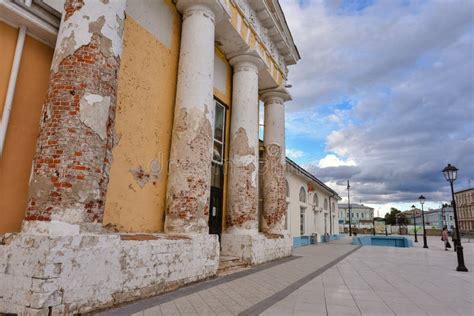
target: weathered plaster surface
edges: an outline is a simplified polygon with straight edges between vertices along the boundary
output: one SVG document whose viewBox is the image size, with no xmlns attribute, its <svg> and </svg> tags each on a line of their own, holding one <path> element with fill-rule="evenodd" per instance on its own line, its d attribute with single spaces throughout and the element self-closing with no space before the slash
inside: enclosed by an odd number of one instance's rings
<svg viewBox="0 0 474 316">
<path fill-rule="evenodd" d="M 213 98 L 214 52 L 214 12 L 206 6 L 197 3 L 185 7 L 183 17 L 177 89 L 171 149 L 170 155 L 165 228 L 167 232 L 194 233 L 208 233 L 208 224 L 211 162 L 212 157 L 214 116 L 215 106 Z"/>
<path fill-rule="evenodd" d="M 66 12 L 62 21 L 58 35 L 56 48 L 52 64 L 52 71 L 57 73 L 59 65 L 64 58 L 72 54 L 82 46 L 89 44 L 91 42 L 93 33 L 101 35 L 101 53 L 108 57 L 121 57 L 122 41 L 123 23 L 126 0 L 103 1 L 91 0 L 85 0 L 77 1 L 66 1 Z M 72 7 L 70 12 L 68 7 Z"/>
<path fill-rule="evenodd" d="M 124 44 L 118 81 L 117 108 L 115 131 L 120 137 L 120 142 L 114 146 L 112 153 L 114 158 L 112 162 L 104 215 L 104 224 L 112 225 L 121 231 L 134 232 L 154 232 L 163 231 L 168 173 L 168 165 L 175 98 L 178 64 L 181 19 L 179 14 L 170 3 L 170 8 L 173 19 L 172 27 L 168 31 L 172 40 L 170 48 L 158 40 L 138 21 L 129 15 L 125 18 Z M 162 33 L 167 27 L 167 22 L 163 21 L 160 27 Z M 153 6 L 148 9 L 151 12 Z"/>
<path fill-rule="evenodd" d="M 285 117 L 284 98 L 289 100 L 289 95 L 276 91 L 263 93 L 263 97 L 265 106 L 264 135 L 264 169 L 262 173 L 263 187 L 263 197 L 262 228 L 264 232 L 278 234 L 284 231 L 284 218 L 286 211 L 286 192 L 285 169 L 286 164 L 285 157 Z"/>
<path fill-rule="evenodd" d="M 156 185 L 155 181 L 159 179 L 161 168 L 157 160 L 152 160 L 150 164 L 150 171 L 148 172 L 142 168 L 142 166 L 130 170 L 135 180 L 142 189 L 147 183 L 151 181 L 155 183 Z"/>
<path fill-rule="evenodd" d="M 278 144 L 271 144 L 265 145 L 264 160 L 263 189 L 263 201 L 262 228 L 265 232 L 278 234 L 284 231 L 284 218 L 286 211 L 286 192 L 285 169 L 285 165 L 282 161 L 283 154 L 282 147 Z"/>
<path fill-rule="evenodd" d="M 244 262 L 252 265 L 259 264 L 285 257 L 290 256 L 292 252 L 292 239 L 288 233 L 277 235 L 272 235 L 256 234 L 258 235 L 230 234 L 225 233 L 221 235 L 222 250 L 221 255 L 237 257 Z"/>
<path fill-rule="evenodd" d="M 256 57 L 244 55 L 230 60 L 234 67 L 232 110 L 230 143 L 229 160 L 228 203 L 226 217 L 227 232 L 245 231 L 250 234 L 255 234 L 258 230 L 258 220 L 257 216 L 258 204 L 258 75 L 259 61 Z"/>
<path fill-rule="evenodd" d="M 219 243 L 215 235 L 127 235 L 87 232 L 80 231 L 77 225 L 65 225 L 52 221 L 51 223 L 29 222 L 42 227 L 28 227 L 20 234 L 0 236 L 0 313 L 16 313 L 26 315 L 55 315 L 84 313 L 124 302 L 157 294 L 185 284 L 210 277 L 216 274 L 219 260 Z"/>
<path fill-rule="evenodd" d="M 174 137 L 185 142 L 188 146 L 174 148 L 170 156 L 176 155 L 178 161 L 170 160 L 170 174 L 168 186 L 166 223 L 167 223 L 166 229 L 170 232 L 193 232 L 206 233 L 208 228 L 209 196 L 211 172 L 211 155 L 210 148 L 212 148 L 212 127 L 211 123 L 204 114 L 197 110 L 187 112 L 183 109 L 180 113 L 174 113 L 179 116 L 175 119 L 174 133 Z M 190 131 L 197 131 L 196 135 Z"/>
<path fill-rule="evenodd" d="M 107 135 L 107 123 L 109 116 L 109 109 L 111 100 L 109 96 L 104 97 L 100 95 L 92 94 L 86 92 L 82 97 L 80 101 L 80 120 L 87 126 L 93 130 L 99 135 L 102 140 L 105 140 Z"/>
<path fill-rule="evenodd" d="M 108 181 L 109 166 L 112 160 L 111 151 L 113 144 L 117 75 L 120 63 L 120 52 L 125 0 L 111 1 L 107 3 L 92 1 L 68 0 L 65 5 L 65 11 L 60 29 L 51 72 L 47 97 L 44 104 L 29 190 L 28 206 L 26 220 L 43 220 L 58 219 L 73 223 L 102 221 L 105 193 Z"/>
</svg>

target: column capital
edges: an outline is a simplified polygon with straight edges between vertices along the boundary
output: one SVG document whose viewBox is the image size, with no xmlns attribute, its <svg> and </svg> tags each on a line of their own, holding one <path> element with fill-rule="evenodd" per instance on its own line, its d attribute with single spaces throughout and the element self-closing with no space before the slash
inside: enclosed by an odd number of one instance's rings
<svg viewBox="0 0 474 316">
<path fill-rule="evenodd" d="M 253 68 L 257 73 L 264 68 L 265 65 L 262 59 L 258 56 L 248 53 L 244 53 L 242 54 L 234 55 L 230 58 L 229 62 L 233 67 L 235 72 L 242 70 L 246 68 Z"/>
<path fill-rule="evenodd" d="M 284 103 L 284 102 L 292 100 L 292 98 L 290 94 L 286 88 L 282 86 L 279 86 L 279 87 L 261 90 L 259 91 L 260 97 L 261 100 L 265 103 L 269 103 L 277 101 L 279 103 Z"/>
<path fill-rule="evenodd" d="M 183 20 L 190 16 L 200 11 L 204 11 L 204 16 L 208 18 L 215 24 L 216 24 L 222 20 L 229 19 L 230 17 L 230 13 L 226 7 L 222 4 L 220 0 L 177 0 L 176 6 L 179 12 L 183 14 Z"/>
</svg>

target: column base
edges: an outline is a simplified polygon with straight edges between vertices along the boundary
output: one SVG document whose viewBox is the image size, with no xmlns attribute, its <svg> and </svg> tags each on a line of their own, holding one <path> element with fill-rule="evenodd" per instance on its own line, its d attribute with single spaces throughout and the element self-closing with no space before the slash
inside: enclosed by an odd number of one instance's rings
<svg viewBox="0 0 474 316">
<path fill-rule="evenodd" d="M 221 237 L 222 256 L 229 256 L 238 257 L 244 262 L 251 265 L 259 264 L 285 257 L 291 256 L 292 252 L 292 242 L 290 234 L 286 232 L 282 234 L 265 234 L 261 233 L 253 235 L 245 234 L 240 234 L 224 233 Z"/>
<path fill-rule="evenodd" d="M 24 229 L 21 233 L 0 235 L 0 313 L 10 313 L 40 315 L 57 315 L 88 312 L 113 306 L 120 303 L 150 296 L 174 289 L 180 286 L 216 275 L 219 262 L 219 243 L 216 235 L 186 234 L 179 235 L 159 234 L 126 234 L 99 232 L 82 232 L 67 224 L 60 230 L 63 234 L 50 235 L 41 231 L 58 231 L 60 224 L 44 222 L 38 225 L 29 223 L 30 229 Z M 41 229 L 31 229 L 31 226 L 41 226 Z M 70 231 L 69 235 L 63 232 Z"/>
</svg>

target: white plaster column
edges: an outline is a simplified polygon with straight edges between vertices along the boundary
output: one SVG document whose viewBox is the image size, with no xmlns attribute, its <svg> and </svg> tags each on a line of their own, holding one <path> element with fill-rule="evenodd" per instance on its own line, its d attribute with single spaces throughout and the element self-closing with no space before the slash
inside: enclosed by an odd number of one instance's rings
<svg viewBox="0 0 474 316">
<path fill-rule="evenodd" d="M 285 169 L 286 162 L 285 157 L 285 114 L 284 101 L 290 100 L 290 97 L 284 88 L 263 91 L 261 98 L 264 102 L 264 168 L 262 177 L 263 185 L 263 209 L 262 228 L 264 232 L 275 234 L 281 234 L 284 230 L 284 219 L 286 208 L 286 192 Z"/>
<path fill-rule="evenodd" d="M 102 223 L 112 153 L 118 81 L 123 41 L 123 28 L 125 16 L 126 1 L 67 0 L 64 4 L 64 11 L 58 33 L 51 69 L 46 98 L 41 114 L 40 127 L 29 186 L 26 220 L 39 222 L 56 221 L 74 224 L 95 223 Z"/>
<path fill-rule="evenodd" d="M 233 67 L 233 85 L 230 142 L 228 186 L 228 203 L 226 221 L 228 233 L 253 235 L 258 233 L 258 101 L 258 72 L 263 63 L 259 58 L 252 55 L 240 55 L 232 58 L 230 62 Z"/>
<path fill-rule="evenodd" d="M 176 6 L 183 15 L 175 110 L 170 154 L 166 209 L 165 232 L 184 233 L 208 233 L 208 221 L 214 118 L 215 106 L 213 97 L 214 52 L 215 20 L 222 13 L 218 1 L 212 0 L 179 0 Z"/>
</svg>

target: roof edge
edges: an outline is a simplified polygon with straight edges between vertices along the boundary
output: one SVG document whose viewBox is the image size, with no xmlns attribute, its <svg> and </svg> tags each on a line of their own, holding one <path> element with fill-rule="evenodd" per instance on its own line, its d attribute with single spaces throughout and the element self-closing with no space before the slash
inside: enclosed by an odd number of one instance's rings
<svg viewBox="0 0 474 316">
<path fill-rule="evenodd" d="M 320 185 L 327 191 L 330 193 L 339 200 L 342 200 L 338 193 L 325 184 L 320 180 L 316 177 L 300 166 L 295 162 L 289 158 L 287 156 L 286 158 L 286 162 L 299 171 L 304 175 L 313 181 Z"/>
</svg>

